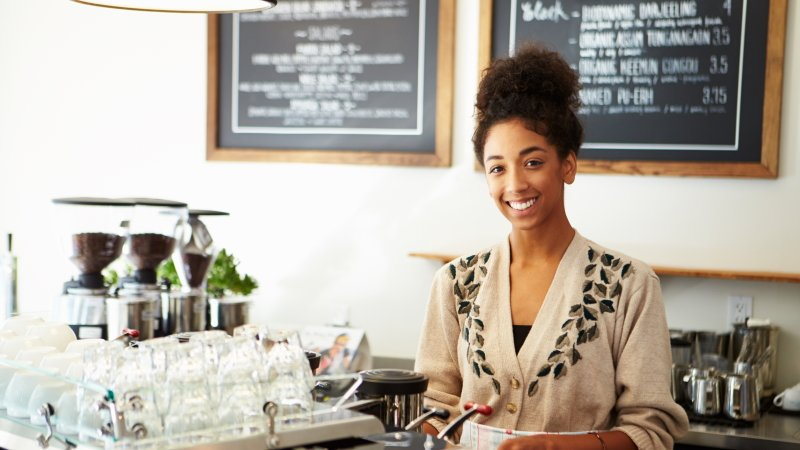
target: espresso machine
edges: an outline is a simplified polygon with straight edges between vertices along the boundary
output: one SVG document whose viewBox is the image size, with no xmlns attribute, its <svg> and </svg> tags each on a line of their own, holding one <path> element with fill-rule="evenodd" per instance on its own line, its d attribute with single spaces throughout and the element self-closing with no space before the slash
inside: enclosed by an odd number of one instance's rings
<svg viewBox="0 0 800 450">
<path fill-rule="evenodd" d="M 131 201 L 88 197 L 53 199 L 59 210 L 59 221 L 67 228 L 63 240 L 70 261 L 77 267 L 79 274 L 65 283 L 62 295 L 57 298 L 53 309 L 54 319 L 69 325 L 79 339 L 98 338 L 108 339 L 106 301 L 110 296 L 109 287 L 105 283 L 102 271 L 121 255 L 126 236 L 122 226 L 133 205 Z"/>
<path fill-rule="evenodd" d="M 121 335 L 124 328 L 139 330 L 139 339 L 144 340 L 164 335 L 161 318 L 161 309 L 163 290 L 157 279 L 157 269 L 160 264 L 172 255 L 181 238 L 183 226 L 187 219 L 187 204 L 167 200 L 144 198 L 125 199 L 134 204 L 128 221 L 127 242 L 125 253 L 126 258 L 134 267 L 133 275 L 121 279 L 115 296 L 106 301 L 109 335 Z"/>
<path fill-rule="evenodd" d="M 208 300 L 206 285 L 209 273 L 218 252 L 218 248 L 215 244 L 205 221 L 212 222 L 219 217 L 228 216 L 228 212 L 190 209 L 188 213 L 188 220 L 183 227 L 182 240 L 173 255 L 173 260 L 181 285 L 180 290 L 171 292 L 166 296 L 162 306 L 162 326 L 166 335 L 185 332 L 205 330 L 207 326 Z"/>
</svg>

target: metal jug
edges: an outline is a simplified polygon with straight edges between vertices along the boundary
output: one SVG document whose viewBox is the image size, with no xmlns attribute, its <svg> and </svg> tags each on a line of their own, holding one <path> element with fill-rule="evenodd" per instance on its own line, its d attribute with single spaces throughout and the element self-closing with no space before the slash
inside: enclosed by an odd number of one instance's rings
<svg viewBox="0 0 800 450">
<path fill-rule="evenodd" d="M 692 409 L 695 414 L 706 416 L 712 416 L 721 413 L 722 387 L 722 381 L 721 377 L 712 373 L 707 374 L 709 375 L 692 377 Z"/>
<path fill-rule="evenodd" d="M 732 419 L 750 421 L 755 421 L 759 419 L 760 415 L 759 388 L 756 376 L 745 374 L 726 374 L 724 377 L 724 406 L 723 411 L 726 416 Z"/>
<path fill-rule="evenodd" d="M 731 339 L 729 358 L 740 362 L 753 363 L 770 348 L 772 349 L 770 355 L 759 368 L 759 374 L 763 389 L 760 395 L 765 396 L 771 395 L 774 391 L 777 371 L 777 359 L 779 328 L 775 326 L 747 326 L 747 324 L 735 324 Z"/>
</svg>

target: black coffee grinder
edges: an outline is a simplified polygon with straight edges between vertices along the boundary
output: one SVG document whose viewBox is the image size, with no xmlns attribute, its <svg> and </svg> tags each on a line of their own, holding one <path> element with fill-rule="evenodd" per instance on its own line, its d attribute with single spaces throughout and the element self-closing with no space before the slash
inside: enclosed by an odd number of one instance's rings
<svg viewBox="0 0 800 450">
<path fill-rule="evenodd" d="M 120 279 L 119 286 L 116 297 L 108 299 L 107 303 L 109 335 L 119 335 L 126 328 L 139 330 L 139 339 L 144 340 L 164 335 L 161 322 L 161 307 L 163 291 L 157 277 L 157 269 L 160 264 L 172 255 L 181 238 L 181 231 L 187 219 L 187 208 L 185 203 L 166 200 L 146 198 L 132 198 L 127 200 L 133 203 L 132 213 L 128 222 L 127 239 L 125 254 L 126 258 L 134 267 L 133 275 Z"/>
<path fill-rule="evenodd" d="M 162 307 L 162 322 L 166 335 L 185 332 L 205 330 L 207 326 L 208 304 L 208 295 L 206 289 L 206 284 L 210 270 L 214 263 L 219 249 L 215 244 L 206 224 L 201 218 L 210 222 L 214 221 L 216 217 L 228 216 L 228 212 L 191 209 L 182 236 L 182 241 L 173 255 L 173 260 L 181 285 L 180 290 L 173 290 L 168 296 Z"/>
<path fill-rule="evenodd" d="M 57 298 L 54 307 L 54 318 L 69 325 L 79 339 L 96 338 L 108 339 L 106 301 L 110 294 L 102 274 L 103 270 L 120 256 L 125 242 L 125 232 L 121 226 L 127 218 L 133 205 L 131 201 L 89 197 L 56 198 L 52 202 L 57 205 L 60 222 L 65 226 L 66 234 L 63 239 L 70 261 L 78 268 L 79 274 L 65 283 L 62 295 Z"/>
</svg>

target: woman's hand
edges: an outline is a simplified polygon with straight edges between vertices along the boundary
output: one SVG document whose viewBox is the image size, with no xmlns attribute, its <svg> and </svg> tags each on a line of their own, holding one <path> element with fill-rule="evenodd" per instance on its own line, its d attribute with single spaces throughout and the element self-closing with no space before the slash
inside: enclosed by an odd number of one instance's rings
<svg viewBox="0 0 800 450">
<path fill-rule="evenodd" d="M 542 434 L 522 437 L 506 440 L 499 446 L 497 450 L 559 450 L 563 449 L 576 450 L 636 450 L 636 446 L 626 433 L 617 430 L 597 433 L 599 435 L 591 434 L 565 435 L 551 434 Z"/>
<path fill-rule="evenodd" d="M 506 440 L 499 445 L 498 450 L 548 450 L 573 449 L 574 447 L 560 439 L 563 436 L 544 434 L 522 437 Z"/>
<path fill-rule="evenodd" d="M 424 422 L 421 429 L 424 434 L 426 434 L 434 436 L 434 437 L 438 435 L 438 430 L 430 424 L 428 422 Z"/>
</svg>

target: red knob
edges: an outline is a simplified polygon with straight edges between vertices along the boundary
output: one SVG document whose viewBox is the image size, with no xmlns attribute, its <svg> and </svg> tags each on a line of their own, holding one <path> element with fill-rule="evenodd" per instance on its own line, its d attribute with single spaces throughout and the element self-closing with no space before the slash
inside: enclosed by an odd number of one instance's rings
<svg viewBox="0 0 800 450">
<path fill-rule="evenodd" d="M 140 332 L 139 331 L 135 329 L 130 329 L 126 328 L 124 329 L 123 330 L 123 334 L 127 335 L 133 338 L 137 338 L 140 336 Z"/>
<path fill-rule="evenodd" d="M 487 416 L 493 414 L 493 409 L 488 405 L 483 405 L 477 404 L 473 402 L 467 402 L 464 406 L 465 410 L 469 410 L 474 408 L 479 414 Z"/>
</svg>

